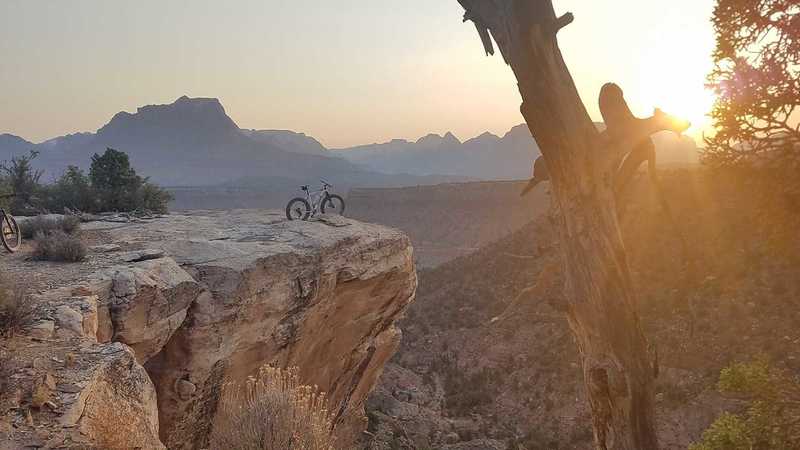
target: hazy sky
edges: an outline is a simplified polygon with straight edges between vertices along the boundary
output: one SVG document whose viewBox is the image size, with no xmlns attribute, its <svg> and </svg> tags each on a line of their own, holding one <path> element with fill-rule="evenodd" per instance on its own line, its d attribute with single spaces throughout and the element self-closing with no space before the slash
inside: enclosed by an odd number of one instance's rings
<svg viewBox="0 0 800 450">
<path fill-rule="evenodd" d="M 486 58 L 473 25 L 461 23 L 462 10 L 457 0 L 0 0 L 0 129 L 36 142 L 75 131 L 95 131 L 120 110 L 134 111 L 138 105 L 168 103 L 183 95 L 220 98 L 230 116 L 243 128 L 286 129 L 307 132 L 332 148 L 451 131 L 463 139 L 488 130 L 500 135 L 522 120 L 518 110 L 520 101 L 513 76 L 500 57 Z M 618 81 L 636 113 L 648 113 L 654 105 L 698 121 L 711 100 L 703 88 L 714 40 L 709 22 L 714 0 L 643 1 L 553 0 L 558 12 L 573 11 L 577 20 L 559 34 L 561 48 L 591 115 L 597 119 L 596 95 L 604 81 Z"/>
</svg>

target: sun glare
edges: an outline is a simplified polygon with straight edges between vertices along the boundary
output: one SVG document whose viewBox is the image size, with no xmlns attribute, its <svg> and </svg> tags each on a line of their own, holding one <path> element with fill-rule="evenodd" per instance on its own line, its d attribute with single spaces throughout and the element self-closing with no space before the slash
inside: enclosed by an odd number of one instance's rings
<svg viewBox="0 0 800 450">
<path fill-rule="evenodd" d="M 710 56 L 711 48 L 696 48 L 706 41 L 689 33 L 677 35 L 670 40 L 660 40 L 651 41 L 652 46 L 651 50 L 641 63 L 639 76 L 641 81 L 642 98 L 645 102 L 639 104 L 644 108 L 658 107 L 670 114 L 689 120 L 692 124 L 686 134 L 697 139 L 711 128 L 710 112 L 714 102 L 714 93 L 705 87 L 706 77 L 712 67 Z"/>
<path fill-rule="evenodd" d="M 711 121 L 709 116 L 714 100 L 714 95 L 709 90 L 678 86 L 674 89 L 668 90 L 659 95 L 654 101 L 654 105 L 671 114 L 685 119 L 691 121 L 691 127 L 687 130 L 687 134 L 693 135 L 698 135 L 711 126 Z"/>
</svg>

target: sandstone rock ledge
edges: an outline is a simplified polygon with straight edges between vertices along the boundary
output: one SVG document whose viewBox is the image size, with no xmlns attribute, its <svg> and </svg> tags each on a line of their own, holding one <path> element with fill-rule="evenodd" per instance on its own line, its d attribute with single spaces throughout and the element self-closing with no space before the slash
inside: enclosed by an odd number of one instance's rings
<svg viewBox="0 0 800 450">
<path fill-rule="evenodd" d="M 395 324 L 415 295 L 416 279 L 409 239 L 397 230 L 329 216 L 313 222 L 287 222 L 277 211 L 244 210 L 223 212 L 199 211 L 132 223 L 89 222 L 83 229 L 106 232 L 119 247 L 105 246 L 102 254 L 112 262 L 92 273 L 41 294 L 38 319 L 25 336 L 15 338 L 16 362 L 10 376 L 18 380 L 16 400 L 0 404 L 8 420 L 0 429 L 0 440 L 21 446 L 72 448 L 202 448 L 212 425 L 221 384 L 227 380 L 244 378 L 266 363 L 299 367 L 302 381 L 317 386 L 329 395 L 339 437 L 346 441 L 364 429 L 363 404 L 399 341 L 400 333 Z M 31 406 L 35 398 L 26 391 L 43 393 L 48 403 Z"/>
</svg>

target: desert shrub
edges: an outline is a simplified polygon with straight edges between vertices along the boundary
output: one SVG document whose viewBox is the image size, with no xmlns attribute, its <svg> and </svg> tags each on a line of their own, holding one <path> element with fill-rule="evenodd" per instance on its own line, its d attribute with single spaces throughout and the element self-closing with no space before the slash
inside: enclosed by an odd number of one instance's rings
<svg viewBox="0 0 800 450">
<path fill-rule="evenodd" d="M 265 366 L 259 370 L 258 374 L 241 383 L 229 383 L 224 386 L 217 417 L 210 438 L 210 448 L 214 450 L 232 448 L 247 450 L 333 450 L 332 423 L 328 412 L 327 399 L 324 393 L 318 393 L 314 388 L 300 384 L 297 368 L 286 370 Z"/>
<path fill-rule="evenodd" d="M 35 312 L 34 303 L 32 299 L 23 288 L 16 284 L 3 282 L 6 287 L 0 289 L 0 335 L 5 336 L 10 336 L 19 331 L 32 321 Z"/>
<path fill-rule="evenodd" d="M 748 400 L 749 406 L 744 414 L 723 413 L 703 434 L 701 442 L 692 445 L 689 450 L 722 450 L 781 449 L 800 448 L 800 385 L 787 374 L 771 366 L 764 358 L 754 362 L 734 364 L 721 372 L 718 387 L 723 394 L 731 395 Z"/>
<path fill-rule="evenodd" d="M 57 230 L 63 231 L 68 234 L 73 234 L 79 230 L 80 226 L 80 222 L 79 218 L 74 216 L 50 217 L 39 215 L 28 221 L 25 224 L 20 226 L 23 237 L 29 239 L 34 237 L 38 234 L 49 234 Z"/>
<path fill-rule="evenodd" d="M 48 233 L 41 232 L 35 235 L 35 239 L 33 253 L 34 258 L 40 260 L 63 262 L 79 262 L 84 260 L 88 249 L 80 238 L 76 236 L 68 234 L 61 230 L 56 230 Z"/>
<path fill-rule="evenodd" d="M 134 200 L 135 210 L 142 211 L 146 211 L 158 214 L 165 214 L 168 210 L 168 204 L 173 198 L 171 194 L 158 186 L 144 180 L 135 193 Z"/>
</svg>

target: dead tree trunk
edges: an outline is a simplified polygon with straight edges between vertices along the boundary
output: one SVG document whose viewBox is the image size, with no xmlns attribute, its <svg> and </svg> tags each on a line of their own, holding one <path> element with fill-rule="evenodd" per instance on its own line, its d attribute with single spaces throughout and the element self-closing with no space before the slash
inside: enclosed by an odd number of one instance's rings
<svg viewBox="0 0 800 450">
<path fill-rule="evenodd" d="M 586 111 L 557 45 L 556 33 L 572 21 L 572 14 L 556 17 L 551 0 L 458 0 L 466 10 L 465 19 L 475 23 L 488 54 L 495 53 L 487 29 L 515 74 L 522 99 L 521 111 L 544 156 L 556 206 L 560 211 L 560 231 L 567 283 L 566 292 L 569 302 L 568 319 L 581 353 L 586 388 L 592 412 L 595 442 L 597 449 L 654 450 L 658 448 L 654 420 L 653 392 L 655 375 L 638 315 L 636 301 L 617 218 L 613 179 L 620 162 L 641 139 L 643 134 L 630 135 L 628 140 L 599 133 Z"/>
</svg>

